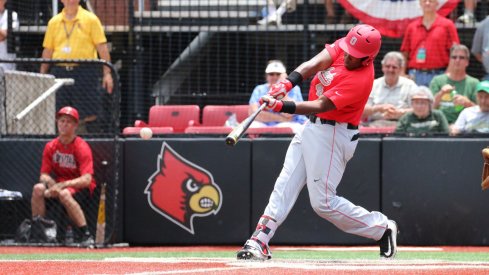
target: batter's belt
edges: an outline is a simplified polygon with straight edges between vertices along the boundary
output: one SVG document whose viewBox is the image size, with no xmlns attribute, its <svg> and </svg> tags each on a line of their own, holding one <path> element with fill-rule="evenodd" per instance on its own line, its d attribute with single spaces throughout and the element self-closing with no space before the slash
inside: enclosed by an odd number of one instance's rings
<svg viewBox="0 0 489 275">
<path fill-rule="evenodd" d="M 331 120 L 320 118 L 314 115 L 309 115 L 309 120 L 313 123 L 317 123 L 315 122 L 319 119 L 321 123 L 322 124 L 326 124 L 330 125 L 335 126 L 337 122 L 335 120 Z M 347 125 L 347 129 L 354 130 L 358 129 L 358 127 L 359 126 L 348 123 Z"/>
</svg>

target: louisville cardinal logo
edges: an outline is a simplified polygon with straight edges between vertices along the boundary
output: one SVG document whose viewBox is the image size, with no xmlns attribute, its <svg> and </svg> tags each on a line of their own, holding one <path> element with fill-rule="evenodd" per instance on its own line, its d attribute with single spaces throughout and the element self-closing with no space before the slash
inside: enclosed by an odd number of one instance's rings
<svg viewBox="0 0 489 275">
<path fill-rule="evenodd" d="M 148 197 L 148 201 L 150 205 L 155 211 L 194 235 L 193 218 L 197 216 L 202 217 L 212 214 L 217 214 L 222 204 L 222 194 L 220 189 L 215 183 L 211 174 L 203 168 L 185 159 L 176 152 L 164 141 L 158 159 L 157 170 L 148 180 L 148 184 L 144 192 Z"/>
</svg>

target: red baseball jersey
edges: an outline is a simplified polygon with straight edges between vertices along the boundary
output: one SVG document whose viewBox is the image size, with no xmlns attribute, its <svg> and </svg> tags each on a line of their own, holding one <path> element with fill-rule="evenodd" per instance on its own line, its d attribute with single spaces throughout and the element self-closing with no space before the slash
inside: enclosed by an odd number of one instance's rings
<svg viewBox="0 0 489 275">
<path fill-rule="evenodd" d="M 47 143 L 44 149 L 43 154 L 41 170 L 41 173 L 49 174 L 54 176 L 56 182 L 61 182 L 77 178 L 85 174 L 92 174 L 92 181 L 89 187 L 91 194 L 96 186 L 93 176 L 93 160 L 91 148 L 89 146 L 82 138 L 77 137 L 69 144 L 63 144 L 56 138 Z"/>
<path fill-rule="evenodd" d="M 417 19 L 409 24 L 405 33 L 400 50 L 409 53 L 409 60 L 407 66 L 411 69 L 438 69 L 447 67 L 449 62 L 449 51 L 453 44 L 459 44 L 460 42 L 456 27 L 452 21 L 439 15 L 438 14 L 435 20 L 429 30 L 422 24 L 422 18 Z M 416 57 L 420 48 L 424 48 L 426 52 L 424 62 L 418 61 Z"/>
<path fill-rule="evenodd" d="M 355 70 L 347 70 L 344 64 L 344 52 L 338 45 L 339 39 L 332 44 L 326 44 L 325 47 L 328 51 L 333 61 L 332 65 L 327 69 L 316 74 L 311 83 L 309 94 L 309 101 L 316 100 L 319 96 L 324 95 L 330 99 L 337 108 L 334 110 L 317 114 L 318 117 L 326 119 L 358 125 L 372 88 L 374 79 L 374 73 L 373 61 L 368 65 Z"/>
</svg>

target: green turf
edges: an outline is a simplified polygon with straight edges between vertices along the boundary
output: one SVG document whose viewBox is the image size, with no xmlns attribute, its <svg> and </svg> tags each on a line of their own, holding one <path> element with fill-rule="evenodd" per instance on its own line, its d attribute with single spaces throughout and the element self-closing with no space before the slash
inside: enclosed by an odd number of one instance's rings
<svg viewBox="0 0 489 275">
<path fill-rule="evenodd" d="M 107 258 L 127 257 L 142 258 L 167 258 L 171 257 L 182 258 L 192 257 L 203 258 L 228 258 L 232 259 L 236 256 L 233 252 L 225 251 L 203 252 L 109 252 L 103 253 L 88 250 L 78 253 L 53 253 L 31 254 L 0 254 L 0 260 L 101 260 Z M 293 259 L 300 260 L 304 259 L 315 260 L 374 260 L 378 259 L 378 254 L 372 251 L 364 252 L 326 251 L 278 251 L 273 254 L 274 259 Z M 487 261 L 489 258 L 489 253 L 483 252 L 400 252 L 397 256 L 397 260 L 417 260 L 462 261 Z"/>
</svg>

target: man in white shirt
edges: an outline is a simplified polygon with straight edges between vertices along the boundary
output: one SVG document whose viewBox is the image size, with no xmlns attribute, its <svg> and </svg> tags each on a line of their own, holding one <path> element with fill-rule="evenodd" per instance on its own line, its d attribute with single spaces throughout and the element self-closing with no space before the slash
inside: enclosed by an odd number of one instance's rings
<svg viewBox="0 0 489 275">
<path fill-rule="evenodd" d="M 14 53 L 8 53 L 7 48 L 7 41 L 8 19 L 8 11 L 5 7 L 7 0 L 0 0 L 0 59 L 13 59 L 16 57 Z M 16 12 L 12 12 L 12 28 L 15 29 L 19 27 L 18 17 Z M 15 70 L 15 63 L 0 63 L 0 67 L 1 67 L 5 70 Z"/>
<path fill-rule="evenodd" d="M 454 135 L 465 133 L 482 133 L 486 134 L 489 133 L 489 80 L 484 80 L 477 85 L 477 99 L 478 105 L 466 108 L 460 113 L 456 121 L 451 128 L 451 134 Z"/>
<path fill-rule="evenodd" d="M 412 110 L 410 103 L 410 96 L 417 90 L 417 86 L 415 82 L 405 77 L 401 76 L 402 70 L 405 66 L 405 60 L 403 55 L 399 52 L 391 51 L 386 54 L 381 62 L 382 66 L 383 76 L 374 80 L 372 90 L 362 116 L 364 123 L 371 127 L 395 127 L 398 119 L 407 112 Z"/>
</svg>

